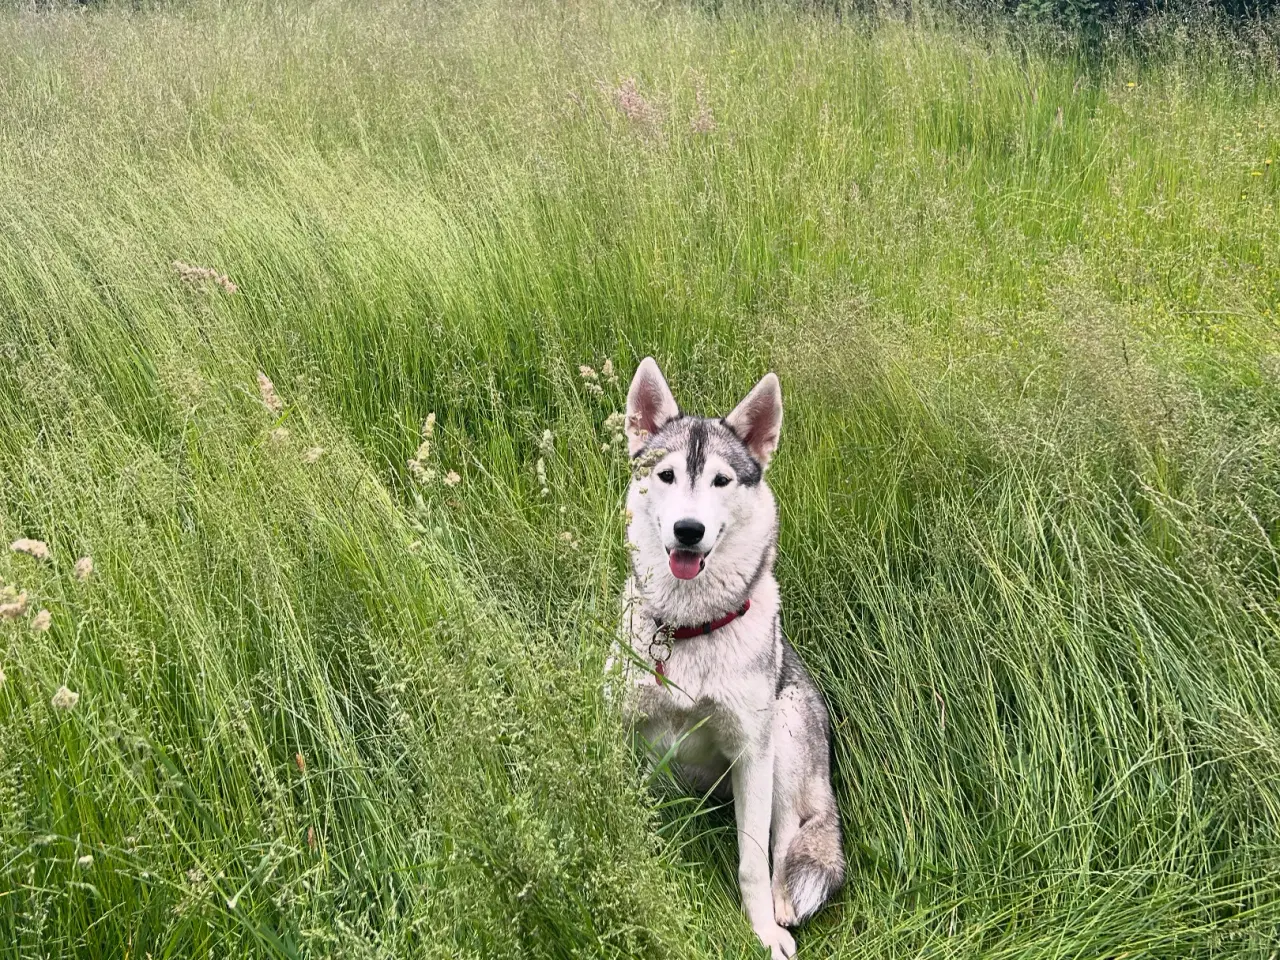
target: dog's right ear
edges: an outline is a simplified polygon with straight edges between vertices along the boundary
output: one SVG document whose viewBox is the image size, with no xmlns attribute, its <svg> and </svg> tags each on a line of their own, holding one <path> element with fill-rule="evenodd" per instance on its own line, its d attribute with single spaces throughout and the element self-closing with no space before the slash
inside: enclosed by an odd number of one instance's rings
<svg viewBox="0 0 1280 960">
<path fill-rule="evenodd" d="M 641 450 L 649 437 L 656 433 L 669 421 L 679 415 L 678 406 L 660 370 L 652 357 L 647 357 L 639 364 L 630 386 L 627 402 L 626 431 L 629 443 L 629 452 L 633 456 Z"/>
</svg>

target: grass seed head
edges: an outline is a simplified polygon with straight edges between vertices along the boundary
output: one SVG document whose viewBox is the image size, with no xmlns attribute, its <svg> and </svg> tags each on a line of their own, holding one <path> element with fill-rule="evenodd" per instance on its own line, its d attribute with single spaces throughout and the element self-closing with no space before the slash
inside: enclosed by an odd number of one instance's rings
<svg viewBox="0 0 1280 960">
<path fill-rule="evenodd" d="M 282 412 L 285 405 L 283 400 L 278 395 L 271 379 L 264 372 L 258 371 L 257 379 L 262 400 L 270 412 L 277 414 Z"/>
<path fill-rule="evenodd" d="M 12 542 L 10 548 L 13 552 L 25 554 L 40 560 L 49 560 L 51 555 L 47 544 L 43 541 L 26 538 L 21 538 Z"/>
<path fill-rule="evenodd" d="M 0 604 L 0 620 L 15 620 L 22 616 L 26 613 L 28 605 L 28 594 L 24 591 L 14 595 L 12 589 L 7 589 L 5 595 L 12 598 Z"/>
<path fill-rule="evenodd" d="M 539 457 L 535 465 L 535 469 L 538 482 L 540 489 L 540 494 L 543 498 L 550 496 L 550 491 L 547 476 L 545 458 Z"/>
<path fill-rule="evenodd" d="M 68 711 L 75 707 L 80 697 L 80 694 L 72 691 L 65 685 L 61 685 L 51 699 L 51 704 L 54 708 L 59 710 Z"/>
<path fill-rule="evenodd" d="M 716 122 L 707 99 L 703 79 L 699 76 L 695 76 L 695 109 L 690 121 L 690 130 L 695 134 L 708 134 L 716 130 Z"/>
<path fill-rule="evenodd" d="M 238 292 L 238 287 L 226 274 L 222 274 L 212 268 L 191 265 L 176 259 L 172 264 L 183 281 L 193 285 L 209 282 L 214 283 L 228 293 L 234 293 Z"/>
<path fill-rule="evenodd" d="M 635 78 L 627 78 L 617 87 L 611 90 L 606 87 L 602 87 L 609 95 L 617 109 L 631 122 L 645 134 L 653 136 L 659 134 L 663 118 L 662 111 L 640 93 Z"/>
</svg>

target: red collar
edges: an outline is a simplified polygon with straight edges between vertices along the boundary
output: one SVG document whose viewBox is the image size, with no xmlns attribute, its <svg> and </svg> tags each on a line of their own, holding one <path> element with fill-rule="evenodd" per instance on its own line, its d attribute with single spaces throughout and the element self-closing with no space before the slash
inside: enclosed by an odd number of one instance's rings
<svg viewBox="0 0 1280 960">
<path fill-rule="evenodd" d="M 655 682 L 661 686 L 666 684 L 665 662 L 671 651 L 671 642 L 675 640 L 684 640 L 706 635 L 725 626 L 746 613 L 751 607 L 750 599 L 747 598 L 740 609 L 732 611 L 717 619 L 698 625 L 674 629 L 669 632 L 661 625 L 650 645 L 650 655 L 654 661 Z"/>
<path fill-rule="evenodd" d="M 679 628 L 670 632 L 671 639 L 680 640 L 689 639 L 700 636 L 707 635 L 727 625 L 736 619 L 743 616 L 750 608 L 751 602 L 748 597 L 740 609 L 732 611 L 717 619 L 697 625 Z"/>
</svg>

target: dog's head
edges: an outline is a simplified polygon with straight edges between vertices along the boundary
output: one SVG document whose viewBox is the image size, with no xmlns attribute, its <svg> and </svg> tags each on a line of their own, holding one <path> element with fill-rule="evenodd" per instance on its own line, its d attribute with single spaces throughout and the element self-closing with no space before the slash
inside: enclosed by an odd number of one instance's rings
<svg viewBox="0 0 1280 960">
<path fill-rule="evenodd" d="M 732 412 L 721 419 L 683 416 L 655 360 L 646 357 L 637 370 L 629 389 L 626 426 L 631 454 L 637 468 L 628 499 L 631 520 L 628 535 L 636 550 L 635 570 L 670 591 L 681 591 L 680 582 L 698 581 L 731 592 L 737 585 L 745 588 L 771 554 L 776 521 L 776 508 L 763 476 L 778 442 L 782 418 L 781 388 L 775 374 L 767 374 Z"/>
</svg>

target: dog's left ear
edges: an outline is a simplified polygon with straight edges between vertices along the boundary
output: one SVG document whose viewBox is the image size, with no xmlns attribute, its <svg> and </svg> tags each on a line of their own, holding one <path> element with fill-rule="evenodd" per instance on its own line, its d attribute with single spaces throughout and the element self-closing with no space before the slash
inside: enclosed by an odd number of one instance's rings
<svg viewBox="0 0 1280 960">
<path fill-rule="evenodd" d="M 733 411 L 723 420 L 765 467 L 778 444 L 782 419 L 782 398 L 779 380 L 773 372 L 765 375 Z"/>
</svg>

